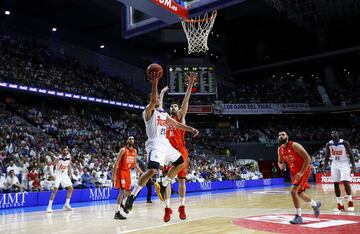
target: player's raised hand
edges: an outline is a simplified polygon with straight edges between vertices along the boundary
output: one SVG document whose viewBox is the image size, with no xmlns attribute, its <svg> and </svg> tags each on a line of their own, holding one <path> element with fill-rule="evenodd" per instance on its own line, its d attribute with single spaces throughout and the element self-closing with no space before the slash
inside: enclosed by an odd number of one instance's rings
<svg viewBox="0 0 360 234">
<path fill-rule="evenodd" d="M 199 131 L 198 130 L 194 128 L 192 132 L 193 136 L 193 137 L 197 137 L 199 135 Z"/>
<path fill-rule="evenodd" d="M 198 77 L 197 73 L 193 72 L 189 72 L 188 74 L 187 72 L 186 78 L 189 84 L 193 84 L 197 79 Z"/>
<path fill-rule="evenodd" d="M 160 93 L 163 94 L 167 92 L 169 88 L 168 86 L 165 86 L 161 91 Z"/>
<path fill-rule="evenodd" d="M 147 74 L 148 78 L 150 81 L 150 82 L 154 84 L 155 83 L 157 84 L 159 80 L 162 76 L 162 72 L 150 72 L 148 73 Z"/>
</svg>

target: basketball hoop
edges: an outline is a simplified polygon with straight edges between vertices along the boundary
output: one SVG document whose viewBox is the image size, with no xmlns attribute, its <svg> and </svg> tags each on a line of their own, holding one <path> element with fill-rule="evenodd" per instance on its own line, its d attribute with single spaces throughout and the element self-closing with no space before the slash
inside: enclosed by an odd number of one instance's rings
<svg viewBox="0 0 360 234">
<path fill-rule="evenodd" d="M 188 41 L 188 54 L 205 52 L 209 50 L 208 45 L 208 37 L 212 29 L 217 15 L 217 11 L 215 10 L 211 13 L 205 13 L 204 15 L 195 17 L 191 19 L 185 19 L 181 22 Z"/>
</svg>

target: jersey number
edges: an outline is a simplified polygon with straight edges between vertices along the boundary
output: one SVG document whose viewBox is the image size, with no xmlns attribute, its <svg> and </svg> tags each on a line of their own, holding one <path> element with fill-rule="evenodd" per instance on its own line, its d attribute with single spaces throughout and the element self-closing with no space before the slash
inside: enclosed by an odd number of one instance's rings
<svg viewBox="0 0 360 234">
<path fill-rule="evenodd" d="M 160 135 L 166 135 L 166 128 L 162 128 L 160 132 Z"/>
</svg>

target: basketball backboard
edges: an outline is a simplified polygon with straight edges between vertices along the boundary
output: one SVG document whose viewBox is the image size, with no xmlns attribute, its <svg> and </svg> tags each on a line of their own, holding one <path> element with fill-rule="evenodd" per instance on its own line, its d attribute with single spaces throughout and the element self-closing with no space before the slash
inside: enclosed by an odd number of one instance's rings
<svg viewBox="0 0 360 234">
<path fill-rule="evenodd" d="M 180 22 L 182 18 L 191 18 L 213 10 L 227 7 L 247 1 L 248 0 L 199 0 L 191 1 L 191 5 L 189 8 L 185 7 L 189 1 L 181 1 L 186 4 L 179 4 L 180 1 L 176 0 L 116 0 L 124 4 L 122 11 L 122 34 L 124 38 L 129 38 L 159 29 Z"/>
</svg>

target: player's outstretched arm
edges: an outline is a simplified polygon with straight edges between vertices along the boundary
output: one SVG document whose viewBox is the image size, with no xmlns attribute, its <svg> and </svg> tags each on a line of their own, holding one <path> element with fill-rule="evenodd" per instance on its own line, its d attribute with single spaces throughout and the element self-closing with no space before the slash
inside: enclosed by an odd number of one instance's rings
<svg viewBox="0 0 360 234">
<path fill-rule="evenodd" d="M 147 74 L 148 78 L 149 79 L 151 83 L 152 89 L 150 100 L 150 102 L 146 109 L 146 121 L 148 121 L 151 117 L 156 106 L 158 97 L 158 82 L 161 77 L 162 74 L 161 73 L 153 72 Z"/>
<path fill-rule="evenodd" d="M 191 95 L 192 89 L 194 83 L 197 78 L 197 73 L 195 73 L 191 72 L 187 74 L 188 86 L 182 103 L 181 108 L 179 111 L 180 119 L 182 123 L 184 123 L 183 119 L 184 120 L 186 115 L 188 111 L 189 101 Z"/>
<path fill-rule="evenodd" d="M 160 93 L 159 98 L 159 109 L 160 109 L 164 110 L 163 105 L 163 101 L 165 93 L 167 92 L 169 88 L 167 87 L 169 86 L 167 86 L 163 88 Z"/>
<path fill-rule="evenodd" d="M 176 120 L 173 119 L 169 116 L 167 116 L 167 123 L 169 126 L 173 126 L 174 127 L 185 131 L 190 132 L 194 135 L 192 136 L 195 137 L 199 134 L 199 131 L 196 129 L 187 125 L 181 123 L 176 121 Z"/>
</svg>

